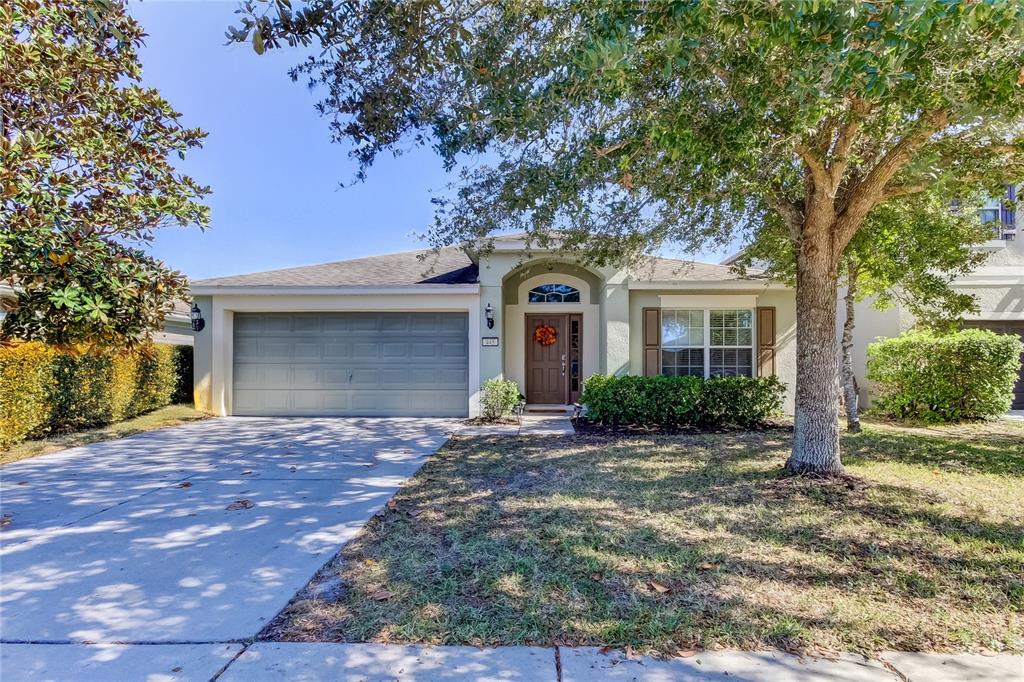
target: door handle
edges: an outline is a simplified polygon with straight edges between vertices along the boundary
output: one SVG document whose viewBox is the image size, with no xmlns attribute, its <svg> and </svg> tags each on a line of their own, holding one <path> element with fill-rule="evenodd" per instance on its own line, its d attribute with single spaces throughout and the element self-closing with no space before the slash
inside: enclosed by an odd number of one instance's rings
<svg viewBox="0 0 1024 682">
<path fill-rule="evenodd" d="M 562 376 L 564 376 L 566 371 L 566 355 L 562 353 L 561 358 L 561 372 Z"/>
</svg>

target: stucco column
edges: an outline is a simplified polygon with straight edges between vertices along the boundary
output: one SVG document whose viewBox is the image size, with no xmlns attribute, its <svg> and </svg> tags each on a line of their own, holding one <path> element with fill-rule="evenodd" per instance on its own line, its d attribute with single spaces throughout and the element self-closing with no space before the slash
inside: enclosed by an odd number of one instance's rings
<svg viewBox="0 0 1024 682">
<path fill-rule="evenodd" d="M 205 321 L 205 326 L 202 332 L 194 332 L 193 359 L 193 395 L 195 409 L 209 414 L 213 413 L 212 397 L 213 325 L 214 323 L 212 297 L 208 296 L 198 296 L 194 298 L 194 303 L 199 307 Z"/>
<path fill-rule="evenodd" d="M 603 332 L 601 342 L 601 364 L 600 371 L 605 374 L 621 375 L 629 373 L 629 291 L 625 282 L 613 280 L 607 282 L 601 291 L 601 326 Z"/>
<path fill-rule="evenodd" d="M 481 285 L 479 303 L 479 338 L 476 342 L 480 347 L 480 385 L 492 378 L 501 378 L 503 374 L 503 314 L 502 289 L 500 285 Z M 493 310 L 494 325 L 492 329 L 487 327 L 486 308 L 489 303 Z M 499 341 L 499 346 L 482 346 L 482 337 L 497 337 Z"/>
</svg>

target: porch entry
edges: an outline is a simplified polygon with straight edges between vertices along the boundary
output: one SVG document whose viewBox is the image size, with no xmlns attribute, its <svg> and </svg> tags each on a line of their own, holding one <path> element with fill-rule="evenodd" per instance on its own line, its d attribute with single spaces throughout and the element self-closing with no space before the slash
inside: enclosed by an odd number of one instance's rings
<svg viewBox="0 0 1024 682">
<path fill-rule="evenodd" d="M 526 314 L 526 346 L 525 369 L 527 402 L 534 404 L 569 404 L 579 401 L 581 386 L 582 314 Z M 554 330 L 554 340 L 547 345 L 538 340 L 538 330 L 549 332 L 546 327 Z"/>
</svg>

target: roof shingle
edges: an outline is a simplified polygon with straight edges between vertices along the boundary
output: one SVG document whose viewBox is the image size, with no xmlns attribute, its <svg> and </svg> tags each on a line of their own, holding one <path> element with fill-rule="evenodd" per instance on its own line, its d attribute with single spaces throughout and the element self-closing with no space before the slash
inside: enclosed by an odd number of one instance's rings
<svg viewBox="0 0 1024 682">
<path fill-rule="evenodd" d="M 204 287 L 320 287 L 438 285 L 473 284 L 478 282 L 479 268 L 462 249 L 457 247 L 448 247 L 437 250 L 419 250 L 261 272 L 204 279 L 193 281 L 193 286 Z M 631 269 L 631 280 L 639 282 L 676 282 L 680 281 L 717 282 L 751 279 L 740 277 L 730 266 L 667 258 L 651 257 Z M 753 272 L 755 278 L 761 273 Z"/>
</svg>

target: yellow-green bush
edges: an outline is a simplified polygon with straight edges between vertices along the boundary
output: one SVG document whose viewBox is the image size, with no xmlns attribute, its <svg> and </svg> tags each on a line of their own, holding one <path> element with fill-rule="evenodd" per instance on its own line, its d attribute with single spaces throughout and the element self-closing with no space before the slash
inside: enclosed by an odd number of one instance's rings
<svg viewBox="0 0 1024 682">
<path fill-rule="evenodd" d="M 26 343 L 12 347 L 0 347 L 0 447 L 8 447 L 43 429 L 49 420 L 49 397 L 53 389 L 54 380 L 52 367 L 56 352 L 41 343 Z"/>
<path fill-rule="evenodd" d="M 170 403 L 178 387 L 186 382 L 191 383 L 191 377 L 178 377 L 178 372 L 192 365 L 180 361 L 184 351 L 168 345 L 147 345 L 130 351 L 86 350 L 76 352 L 53 349 L 38 343 L 24 343 L 0 348 L 0 447 L 7 447 L 26 439 L 102 425 L 131 418 Z"/>
</svg>

